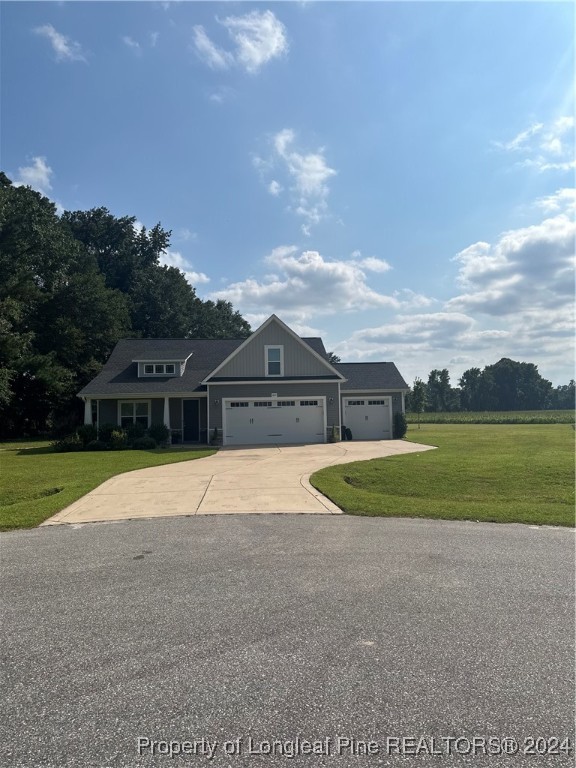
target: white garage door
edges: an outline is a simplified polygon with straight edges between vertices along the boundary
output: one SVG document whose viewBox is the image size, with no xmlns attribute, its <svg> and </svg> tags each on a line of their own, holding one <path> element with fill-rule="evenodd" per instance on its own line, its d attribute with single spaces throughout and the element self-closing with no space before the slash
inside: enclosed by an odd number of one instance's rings
<svg viewBox="0 0 576 768">
<path fill-rule="evenodd" d="M 225 400 L 223 406 L 224 445 L 249 445 L 283 443 L 323 443 L 326 439 L 324 412 L 324 398 L 299 398 L 282 400 L 247 399 Z"/>
<path fill-rule="evenodd" d="M 343 424 L 351 430 L 353 439 L 368 440 L 392 439 L 391 418 L 391 397 L 385 397 L 379 398 L 374 397 L 370 398 L 344 398 L 344 413 Z"/>
</svg>

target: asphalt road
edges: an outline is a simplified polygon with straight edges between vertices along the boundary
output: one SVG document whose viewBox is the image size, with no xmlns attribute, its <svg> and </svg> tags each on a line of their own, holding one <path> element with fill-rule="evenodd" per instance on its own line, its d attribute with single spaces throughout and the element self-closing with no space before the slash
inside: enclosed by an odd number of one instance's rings
<svg viewBox="0 0 576 768">
<path fill-rule="evenodd" d="M 351 766 L 573 766 L 574 756 L 563 752 L 562 739 L 574 739 L 574 531 L 517 526 L 399 519 L 251 515 L 234 517 L 176 518 L 50 528 L 4 534 L 0 538 L 2 598 L 2 728 L 0 763 L 5 768 L 140 766 L 296 766 L 344 768 Z M 169 741 L 186 755 L 166 756 Z M 558 752 L 547 756 L 522 754 L 525 750 Z"/>
</svg>

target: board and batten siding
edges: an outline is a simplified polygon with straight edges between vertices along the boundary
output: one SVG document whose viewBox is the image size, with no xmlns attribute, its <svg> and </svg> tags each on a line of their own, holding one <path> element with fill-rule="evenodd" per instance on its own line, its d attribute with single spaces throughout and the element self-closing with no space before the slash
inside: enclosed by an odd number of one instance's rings
<svg viewBox="0 0 576 768">
<path fill-rule="evenodd" d="M 310 384 L 303 382 L 282 383 L 278 381 L 262 384 L 244 384 L 224 385 L 208 384 L 209 422 L 211 432 L 215 428 L 222 430 L 222 417 L 223 399 L 271 398 L 272 393 L 276 393 L 279 400 L 286 399 L 301 399 L 326 397 L 326 419 L 328 428 L 340 424 L 338 408 L 338 384 L 329 382 L 318 384 Z"/>
<path fill-rule="evenodd" d="M 331 370 L 322 363 L 306 345 L 299 342 L 275 323 L 272 323 L 256 336 L 215 375 L 219 377 L 243 378 L 252 376 L 257 377 L 266 376 L 265 349 L 266 345 L 283 346 L 284 362 L 283 376 L 325 376 L 330 374 Z M 278 377 L 269 377 L 273 379 Z"/>
</svg>

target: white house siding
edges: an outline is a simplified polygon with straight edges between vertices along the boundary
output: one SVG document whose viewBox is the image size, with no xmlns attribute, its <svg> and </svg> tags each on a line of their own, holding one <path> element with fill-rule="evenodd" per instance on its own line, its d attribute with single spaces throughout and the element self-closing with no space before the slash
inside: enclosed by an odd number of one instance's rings
<svg viewBox="0 0 576 768">
<path fill-rule="evenodd" d="M 266 375 L 265 364 L 265 345 L 272 345 L 284 346 L 284 376 L 323 376 L 330 375 L 331 370 L 318 359 L 306 344 L 299 343 L 296 339 L 275 323 L 271 323 L 268 327 L 263 330 L 222 368 L 216 373 L 216 377 L 260 377 Z"/>
</svg>

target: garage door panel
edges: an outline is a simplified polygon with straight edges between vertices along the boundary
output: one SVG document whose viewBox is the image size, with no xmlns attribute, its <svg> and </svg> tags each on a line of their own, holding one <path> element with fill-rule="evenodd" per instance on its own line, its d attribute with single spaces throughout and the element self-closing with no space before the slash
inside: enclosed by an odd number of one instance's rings
<svg viewBox="0 0 576 768">
<path fill-rule="evenodd" d="M 225 430 L 224 440 L 226 445 L 237 444 L 316 443 L 325 441 L 324 411 L 324 400 L 316 398 L 309 400 L 300 399 L 271 401 L 256 400 L 233 401 L 224 404 Z"/>
<path fill-rule="evenodd" d="M 354 439 L 369 440 L 391 439 L 391 401 L 390 397 L 374 398 L 350 398 L 344 399 L 344 423 L 351 431 Z"/>
</svg>

